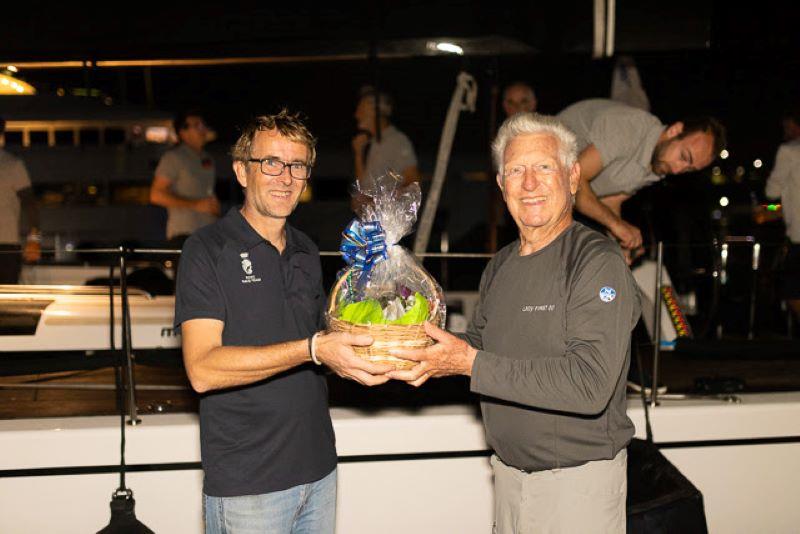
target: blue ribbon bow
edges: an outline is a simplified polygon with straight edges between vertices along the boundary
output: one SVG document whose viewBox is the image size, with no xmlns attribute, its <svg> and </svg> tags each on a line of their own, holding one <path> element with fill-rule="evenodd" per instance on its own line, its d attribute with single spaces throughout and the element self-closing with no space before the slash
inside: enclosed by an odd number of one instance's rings
<svg viewBox="0 0 800 534">
<path fill-rule="evenodd" d="M 374 266 L 378 263 L 388 258 L 385 233 L 378 221 L 362 222 L 354 218 L 343 232 L 343 238 L 339 249 L 343 254 L 344 259 L 352 268 L 361 272 L 359 276 L 360 285 L 367 281 Z"/>
</svg>

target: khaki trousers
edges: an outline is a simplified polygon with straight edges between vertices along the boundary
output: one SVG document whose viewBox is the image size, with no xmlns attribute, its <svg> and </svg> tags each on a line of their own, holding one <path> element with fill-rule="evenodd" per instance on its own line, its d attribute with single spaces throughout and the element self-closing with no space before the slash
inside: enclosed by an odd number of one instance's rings
<svg viewBox="0 0 800 534">
<path fill-rule="evenodd" d="M 495 521 L 493 529 L 494 534 L 591 534 L 613 534 L 624 533 L 626 528 L 627 460 L 627 451 L 623 448 L 613 460 L 592 461 L 580 466 L 532 473 L 528 474 L 505 464 L 494 454 L 490 461 L 493 469 L 495 490 Z"/>
</svg>

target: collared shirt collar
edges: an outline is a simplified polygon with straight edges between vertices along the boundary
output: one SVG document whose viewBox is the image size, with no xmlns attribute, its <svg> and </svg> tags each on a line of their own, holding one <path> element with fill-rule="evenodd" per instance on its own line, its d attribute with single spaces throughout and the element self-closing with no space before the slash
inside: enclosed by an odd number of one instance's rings
<svg viewBox="0 0 800 534">
<path fill-rule="evenodd" d="M 179 143 L 176 148 L 181 151 L 186 155 L 190 157 L 195 158 L 199 160 L 203 160 L 209 157 L 203 148 L 199 153 L 184 143 Z"/>
<path fill-rule="evenodd" d="M 381 130 L 381 144 L 385 136 L 394 136 L 398 131 L 393 124 L 389 124 Z M 377 143 L 377 137 L 373 137 L 372 140 Z"/>
<path fill-rule="evenodd" d="M 268 242 L 249 223 L 241 213 L 241 206 L 235 206 L 228 211 L 223 220 L 223 223 L 231 236 L 243 244 L 248 250 L 252 249 L 262 242 Z M 297 251 L 311 253 L 304 241 L 298 235 L 298 231 L 287 223 L 286 226 L 286 241 L 284 255 L 289 255 Z"/>
</svg>

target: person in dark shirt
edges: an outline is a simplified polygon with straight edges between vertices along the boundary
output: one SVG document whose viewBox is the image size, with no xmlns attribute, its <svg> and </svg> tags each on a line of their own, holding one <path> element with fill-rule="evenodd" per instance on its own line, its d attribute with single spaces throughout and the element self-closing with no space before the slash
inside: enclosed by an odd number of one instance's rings
<svg viewBox="0 0 800 534">
<path fill-rule="evenodd" d="M 520 112 L 505 121 L 492 147 L 498 168 L 497 181 L 509 211 L 519 230 L 519 239 L 499 251 L 488 265 L 481 280 L 479 302 L 463 340 L 426 323 L 426 332 L 438 343 L 424 350 L 400 352 L 396 355 L 421 362 L 409 371 L 392 371 L 389 376 L 419 386 L 431 377 L 460 374 L 470 376 L 470 390 L 481 395 L 481 406 L 487 441 L 495 452 L 491 460 L 495 483 L 495 531 L 501 534 L 521 532 L 571 532 L 592 533 L 625 532 L 627 445 L 635 430 L 626 413 L 625 385 L 630 358 L 630 334 L 640 315 L 639 292 L 619 248 L 611 239 L 571 219 L 581 173 L 574 134 L 554 118 Z"/>
<path fill-rule="evenodd" d="M 362 360 L 353 353 L 352 345 L 370 345 L 370 336 L 323 332 L 325 297 L 322 287 L 319 251 L 307 236 L 286 223 L 310 177 L 315 158 L 315 141 L 299 117 L 284 110 L 276 115 L 257 117 L 243 132 L 232 151 L 234 172 L 245 191 L 244 206 L 230 210 L 224 218 L 191 234 L 184 246 L 177 279 L 175 324 L 181 329 L 185 365 L 192 387 L 201 394 L 200 407 L 201 454 L 204 473 L 204 507 L 207 532 L 333 533 L 335 522 L 336 480 L 336 455 L 325 380 L 318 365 L 324 365 L 339 375 L 369 385 L 385 383 L 389 367 Z"/>
</svg>

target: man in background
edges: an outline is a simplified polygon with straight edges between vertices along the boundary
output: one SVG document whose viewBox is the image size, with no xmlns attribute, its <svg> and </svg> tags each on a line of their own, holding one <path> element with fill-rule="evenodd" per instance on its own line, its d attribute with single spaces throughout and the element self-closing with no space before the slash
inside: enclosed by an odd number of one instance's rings
<svg viewBox="0 0 800 534">
<path fill-rule="evenodd" d="M 524 82 L 518 81 L 512 83 L 505 88 L 503 94 L 502 105 L 507 118 L 517 113 L 526 112 L 536 112 L 538 102 L 532 87 Z"/>
<path fill-rule="evenodd" d="M 655 116 L 644 110 L 606 99 L 590 99 L 575 103 L 558 114 L 558 118 L 576 134 L 578 141 L 581 181 L 576 200 L 576 210 L 608 229 L 624 250 L 629 261 L 643 252 L 641 230 L 621 218 L 622 204 L 642 188 L 663 179 L 666 175 L 693 172 L 707 167 L 726 146 L 726 130 L 718 120 L 708 117 L 682 120 L 666 126 Z"/>
<path fill-rule="evenodd" d="M 214 193 L 215 177 L 214 161 L 204 149 L 208 139 L 209 130 L 202 115 L 198 111 L 189 110 L 177 114 L 174 120 L 174 126 L 179 142 L 177 146 L 167 151 L 162 157 L 156 169 L 150 192 L 150 203 L 166 208 L 168 213 L 166 237 L 174 247 L 180 248 L 188 236 L 198 229 L 215 221 L 220 213 L 220 205 Z"/>
<path fill-rule="evenodd" d="M 368 86 L 362 89 L 354 115 L 358 131 L 351 142 L 354 156 L 355 175 L 361 189 L 372 185 L 375 179 L 385 174 L 390 169 L 403 177 L 403 186 L 420 180 L 417 159 L 413 145 L 408 137 L 391 123 L 394 104 L 391 96 Z"/>
<path fill-rule="evenodd" d="M 773 169 L 767 181 L 765 193 L 768 198 L 781 200 L 781 210 L 785 225 L 788 242 L 788 250 L 784 267 L 783 294 L 796 317 L 800 320 L 800 111 L 795 110 L 786 114 L 783 119 L 784 141 L 778 148 Z"/>
<path fill-rule="evenodd" d="M 38 261 L 41 255 L 41 235 L 39 229 L 39 211 L 28 172 L 23 161 L 0 147 L 0 284 L 14 284 L 18 282 L 23 260 L 27 262 Z M 29 229 L 23 251 L 20 237 L 20 216 L 23 211 L 26 216 Z M 0 117 L 0 139 L 5 135 L 5 120 Z"/>
</svg>

